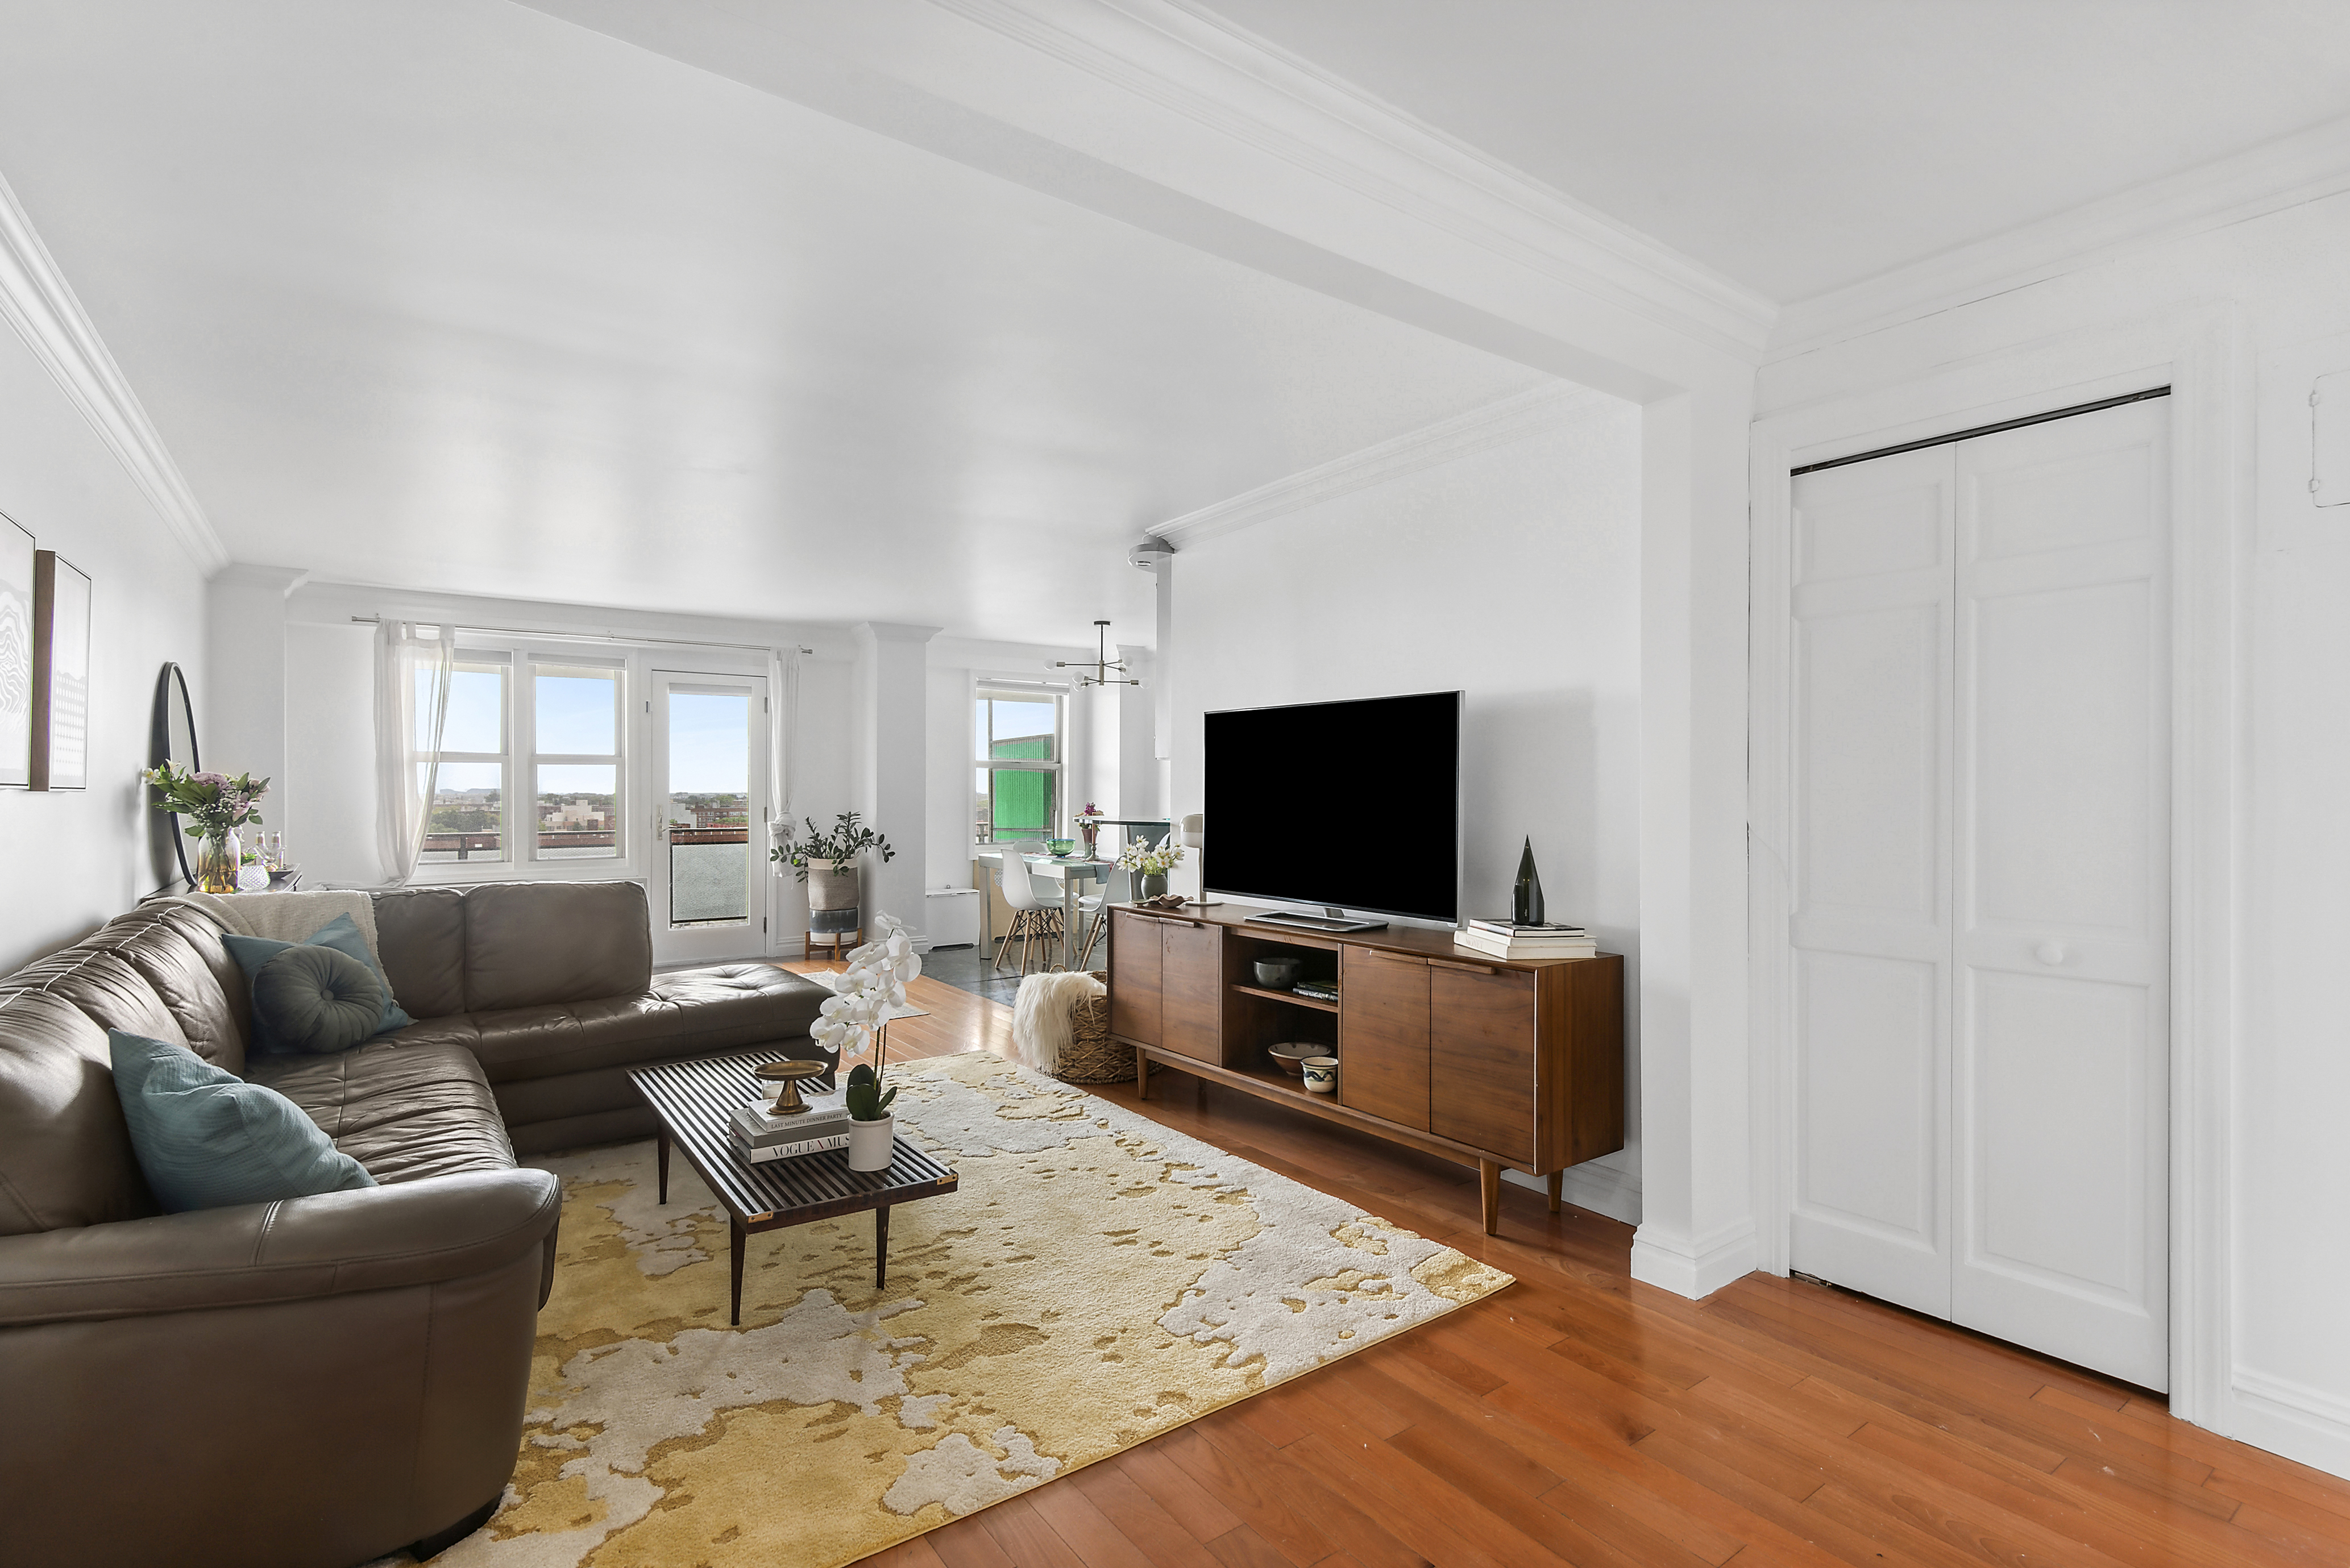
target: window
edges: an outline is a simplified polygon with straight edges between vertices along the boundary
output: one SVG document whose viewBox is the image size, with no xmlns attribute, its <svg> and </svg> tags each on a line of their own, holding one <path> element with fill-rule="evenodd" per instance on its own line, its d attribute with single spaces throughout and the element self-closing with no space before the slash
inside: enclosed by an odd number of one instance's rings
<svg viewBox="0 0 2350 1568">
<path fill-rule="evenodd" d="M 584 657 L 532 657 L 526 652 L 460 649 L 453 665 L 439 770 L 421 861 L 472 866 L 625 858 L 628 846 L 623 827 L 626 771 L 625 667 Z"/>
<path fill-rule="evenodd" d="M 622 671 L 617 667 L 534 663 L 536 857 L 542 859 L 619 858 L 624 854 L 621 806 Z"/>
<path fill-rule="evenodd" d="M 453 665 L 442 737 L 442 753 L 420 862 L 500 862 L 508 859 L 504 821 L 510 774 L 509 655 L 460 649 Z M 429 746 L 432 671 L 418 671 L 419 747 Z"/>
<path fill-rule="evenodd" d="M 1062 707 L 1058 693 L 982 689 L 976 697 L 975 839 L 983 844 L 1057 836 L 1061 818 Z"/>
</svg>

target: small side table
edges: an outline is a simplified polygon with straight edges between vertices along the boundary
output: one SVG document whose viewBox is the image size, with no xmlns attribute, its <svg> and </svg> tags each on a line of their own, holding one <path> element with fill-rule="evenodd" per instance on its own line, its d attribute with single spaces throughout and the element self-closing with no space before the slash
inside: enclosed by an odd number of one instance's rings
<svg viewBox="0 0 2350 1568">
<path fill-rule="evenodd" d="M 729 1117 L 737 1106 L 771 1097 L 772 1089 L 752 1075 L 762 1063 L 792 1059 L 792 1049 L 772 1047 L 736 1054 L 667 1063 L 632 1070 L 628 1076 L 653 1110 L 659 1124 L 657 1156 L 660 1201 L 666 1204 L 671 1145 L 674 1141 L 730 1216 L 732 1323 L 738 1326 L 747 1237 L 754 1233 L 871 1210 L 875 1215 L 876 1289 L 885 1287 L 889 1210 L 894 1205 L 957 1191 L 960 1175 L 900 1139 L 894 1141 L 891 1164 L 882 1172 L 850 1171 L 845 1149 L 799 1156 L 754 1166 L 735 1153 L 728 1137 Z"/>
</svg>

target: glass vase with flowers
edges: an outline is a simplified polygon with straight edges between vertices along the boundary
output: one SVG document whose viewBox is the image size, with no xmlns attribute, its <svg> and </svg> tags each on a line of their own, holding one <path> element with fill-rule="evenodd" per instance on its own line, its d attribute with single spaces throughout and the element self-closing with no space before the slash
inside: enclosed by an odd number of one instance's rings
<svg viewBox="0 0 2350 1568">
<path fill-rule="evenodd" d="M 266 795 L 269 779 L 254 780 L 249 774 L 226 775 L 216 772 L 188 772 L 164 762 L 141 775 L 156 791 L 155 809 L 174 813 L 186 820 L 185 832 L 199 842 L 195 873 L 198 888 L 209 894 L 236 893 L 244 857 L 240 829 L 262 821 L 255 804 Z"/>
</svg>

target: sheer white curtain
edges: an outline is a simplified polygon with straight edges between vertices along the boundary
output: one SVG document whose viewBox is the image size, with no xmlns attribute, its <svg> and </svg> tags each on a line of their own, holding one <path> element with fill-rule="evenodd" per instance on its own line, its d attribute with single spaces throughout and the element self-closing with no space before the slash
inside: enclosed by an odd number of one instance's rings
<svg viewBox="0 0 2350 1568">
<path fill-rule="evenodd" d="M 769 847 L 791 843 L 796 831 L 792 773 L 797 752 L 795 727 L 799 710 L 800 650 L 770 649 L 768 681 L 772 710 L 769 718 L 770 764 L 767 771 Z M 776 862 L 771 868 L 776 877 L 792 874 L 789 867 Z"/>
<path fill-rule="evenodd" d="M 452 666 L 455 628 L 384 620 L 378 632 L 374 712 L 376 729 L 379 851 L 389 884 L 401 887 L 412 877 L 426 832 L 437 775 Z"/>
</svg>

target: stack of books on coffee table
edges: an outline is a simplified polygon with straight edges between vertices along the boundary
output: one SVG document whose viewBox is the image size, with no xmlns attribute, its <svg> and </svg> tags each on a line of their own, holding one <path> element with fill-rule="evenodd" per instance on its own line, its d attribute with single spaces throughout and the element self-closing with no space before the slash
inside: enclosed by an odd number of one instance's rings
<svg viewBox="0 0 2350 1568">
<path fill-rule="evenodd" d="M 1518 924 L 1500 919 L 1476 919 L 1455 933 L 1455 946 L 1490 957 L 1513 961 L 1596 957 L 1596 940 L 1580 926 L 1559 924 Z"/>
<path fill-rule="evenodd" d="M 808 1108 L 795 1115 L 775 1116 L 767 1101 L 737 1106 L 730 1117 L 730 1139 L 737 1154 L 748 1163 L 758 1164 L 810 1153 L 847 1147 L 849 1141 L 850 1119 L 841 1090 L 802 1096 Z"/>
</svg>

